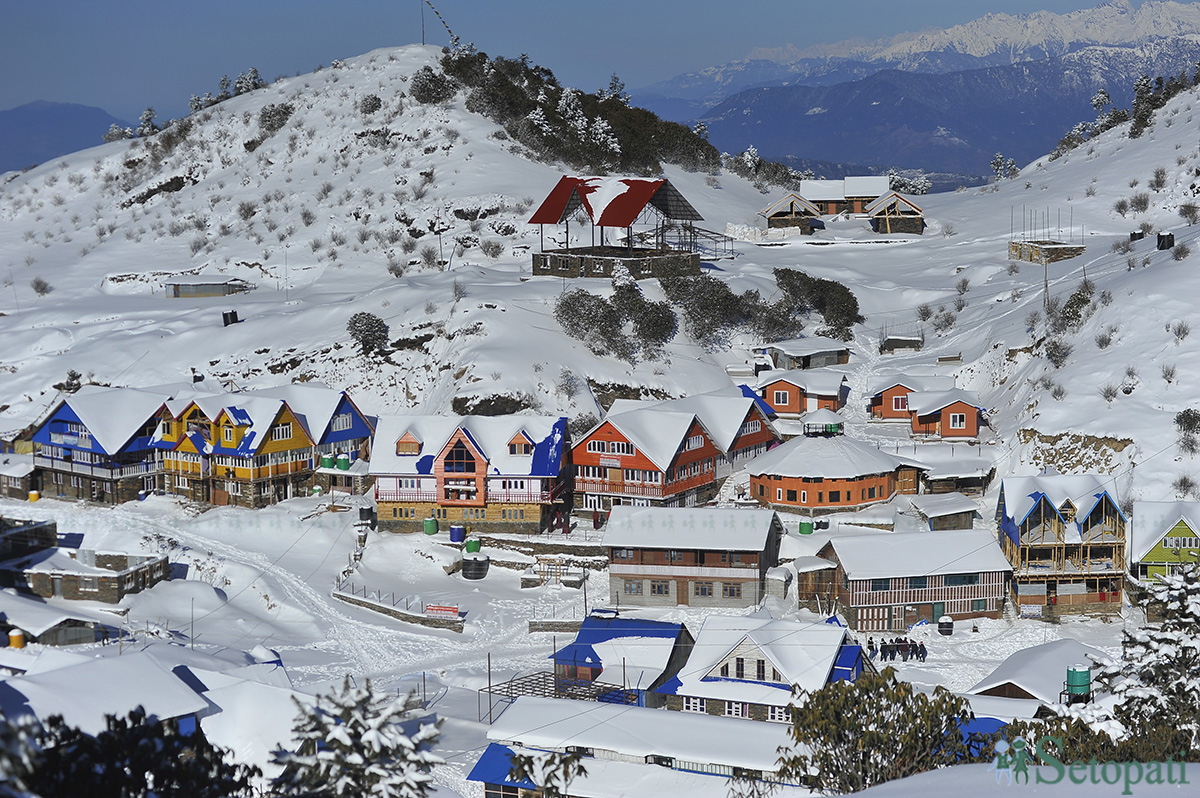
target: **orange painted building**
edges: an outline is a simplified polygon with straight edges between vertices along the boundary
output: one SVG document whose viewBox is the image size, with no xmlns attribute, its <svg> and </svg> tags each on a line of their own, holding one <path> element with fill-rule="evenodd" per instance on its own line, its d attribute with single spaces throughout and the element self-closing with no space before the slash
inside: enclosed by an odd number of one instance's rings
<svg viewBox="0 0 1200 798">
<path fill-rule="evenodd" d="M 870 398 L 869 410 L 873 418 L 885 420 L 900 420 L 909 421 L 911 417 L 908 406 L 908 395 L 913 392 L 932 391 L 948 391 L 955 388 L 954 378 L 949 376 L 894 375 L 878 383 L 878 387 Z"/>
<path fill-rule="evenodd" d="M 884 452 L 872 446 L 841 436 L 827 438 L 807 437 L 795 438 L 752 461 L 749 466 L 751 496 L 762 505 L 778 509 L 807 509 L 820 512 L 847 511 L 886 501 L 898 493 L 915 494 L 918 489 L 919 463 Z"/>
<path fill-rule="evenodd" d="M 911 427 L 913 434 L 937 436 L 943 438 L 977 438 L 980 419 L 979 398 L 973 392 L 954 391 L 910 393 L 908 397 L 908 405 L 911 416 Z"/>
<path fill-rule="evenodd" d="M 575 465 L 575 507 L 583 509 L 607 510 L 616 505 L 694 506 L 708 501 L 716 493 L 716 467 L 723 454 L 695 414 L 650 406 L 610 415 L 572 447 L 572 460 Z"/>
<path fill-rule="evenodd" d="M 764 373 L 760 379 L 758 393 L 778 415 L 798 415 L 820 409 L 826 409 L 835 412 L 843 408 L 849 391 L 844 373 L 837 371 L 814 369 L 797 369 L 780 374 L 774 372 Z"/>
</svg>

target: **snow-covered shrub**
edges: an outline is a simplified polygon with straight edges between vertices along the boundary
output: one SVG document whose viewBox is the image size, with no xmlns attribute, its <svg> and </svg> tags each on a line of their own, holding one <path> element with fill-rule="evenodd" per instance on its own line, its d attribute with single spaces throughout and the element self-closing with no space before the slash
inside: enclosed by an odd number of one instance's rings
<svg viewBox="0 0 1200 798">
<path fill-rule="evenodd" d="M 1187 258 L 1190 254 L 1190 247 L 1185 243 L 1180 242 L 1172 250 L 1172 256 L 1174 260 L 1179 261 Z"/>
<path fill-rule="evenodd" d="M 497 258 L 504 252 L 504 246 L 503 242 L 492 239 L 485 239 L 479 242 L 479 250 L 486 256 L 493 259 Z"/>
<path fill-rule="evenodd" d="M 39 296 L 44 296 L 50 293 L 53 289 L 51 285 L 41 277 L 37 276 L 31 280 L 30 285 L 35 294 Z"/>
<path fill-rule="evenodd" d="M 420 258 L 423 265 L 432 267 L 437 266 L 439 261 L 437 248 L 432 245 L 426 245 L 420 249 Z"/>
<path fill-rule="evenodd" d="M 1150 202 L 1150 198 L 1148 192 L 1136 192 L 1130 199 L 1130 208 L 1133 212 L 1138 213 L 1146 212 L 1149 208 Z"/>
<path fill-rule="evenodd" d="M 1187 338 L 1190 333 L 1190 323 L 1181 320 L 1174 323 L 1170 329 L 1175 339 L 1177 345 Z"/>
<path fill-rule="evenodd" d="M 357 312 L 350 317 L 347 324 L 347 329 L 353 340 L 359 344 L 365 356 L 386 346 L 389 333 L 389 326 L 379 317 L 369 312 Z"/>
<path fill-rule="evenodd" d="M 1048 360 L 1057 368 L 1061 368 L 1066 362 L 1073 350 L 1073 346 L 1060 338 L 1055 337 L 1047 340 L 1044 346 L 1044 353 Z"/>
<path fill-rule="evenodd" d="M 415 100 L 423 104 L 437 104 L 451 99 L 457 91 L 458 85 L 454 79 L 447 76 L 444 72 L 436 71 L 429 66 L 424 66 L 413 75 L 410 81 L 409 95 Z"/>
<path fill-rule="evenodd" d="M 928 321 L 933 315 L 933 308 L 927 303 L 922 303 L 916 307 L 916 315 L 919 321 L 924 322 Z"/>
<path fill-rule="evenodd" d="M 1167 186 L 1167 171 L 1165 167 L 1160 166 L 1155 168 L 1153 175 L 1148 185 L 1151 190 L 1156 192 L 1160 192 Z"/>
<path fill-rule="evenodd" d="M 954 298 L 953 305 L 956 312 L 960 312 L 965 309 L 968 303 L 964 296 L 958 296 Z"/>
<path fill-rule="evenodd" d="M 369 115 L 374 113 L 382 107 L 382 100 L 377 94 L 369 93 L 360 100 L 359 107 L 360 111 L 365 115 Z"/>
<path fill-rule="evenodd" d="M 1130 202 L 1125 198 L 1119 198 L 1114 203 L 1113 209 L 1124 218 L 1130 210 Z"/>
<path fill-rule="evenodd" d="M 1112 344 L 1112 334 L 1106 331 L 1103 331 L 1095 336 L 1095 342 L 1098 348 L 1102 350 L 1106 349 Z"/>
<path fill-rule="evenodd" d="M 1120 392 L 1118 386 L 1108 383 L 1103 386 L 1100 391 L 1101 395 L 1105 400 L 1106 402 L 1111 403 L 1117 396 Z"/>
<path fill-rule="evenodd" d="M 1161 375 L 1165 382 L 1169 384 L 1173 382 L 1177 374 L 1177 370 L 1175 364 L 1167 364 L 1163 363 L 1161 367 Z"/>
<path fill-rule="evenodd" d="M 965 277 L 958 279 L 956 286 L 956 290 L 959 295 L 964 295 L 969 291 L 970 283 L 969 279 Z"/>
<path fill-rule="evenodd" d="M 1179 215 L 1186 221 L 1189 226 L 1193 225 L 1200 220 L 1200 205 L 1194 202 L 1184 202 L 1179 205 L 1178 210 Z"/>
<path fill-rule="evenodd" d="M 264 137 L 272 135 L 284 126 L 294 111 L 294 107 L 291 103 L 267 104 L 259 111 L 259 125 Z"/>
</svg>

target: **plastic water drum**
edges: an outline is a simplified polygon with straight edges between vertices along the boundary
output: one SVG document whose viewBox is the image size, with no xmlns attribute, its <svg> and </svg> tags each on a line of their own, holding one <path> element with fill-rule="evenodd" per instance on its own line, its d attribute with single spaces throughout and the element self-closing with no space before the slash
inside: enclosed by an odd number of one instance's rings
<svg viewBox="0 0 1200 798">
<path fill-rule="evenodd" d="M 424 518 L 424 532 L 428 535 L 435 535 L 438 531 L 438 522 L 436 518 L 430 517 Z"/>
<path fill-rule="evenodd" d="M 33 490 L 29 491 L 28 498 L 29 502 L 35 502 L 39 501 L 40 497 L 39 491 Z"/>
<path fill-rule="evenodd" d="M 335 469 L 344 471 L 349 470 L 351 462 L 348 454 L 343 453 L 338 455 L 335 464 Z"/>
<path fill-rule="evenodd" d="M 489 569 L 490 563 L 490 559 L 487 555 L 479 553 L 464 553 L 462 560 L 462 574 L 464 579 L 473 580 L 479 580 L 485 577 Z"/>
<path fill-rule="evenodd" d="M 14 628 L 9 633 L 9 646 L 12 648 L 20 649 L 25 647 L 25 635 L 22 630 Z"/>
<path fill-rule="evenodd" d="M 449 530 L 451 543 L 464 543 L 466 536 L 466 530 L 464 525 L 460 524 L 451 524 Z"/>
<path fill-rule="evenodd" d="M 801 520 L 799 523 L 798 532 L 802 535 L 811 535 L 813 532 L 813 520 Z"/>
<path fill-rule="evenodd" d="M 469 553 L 476 553 L 480 552 L 481 546 L 481 541 L 476 538 L 472 538 L 465 541 L 465 551 Z"/>
<path fill-rule="evenodd" d="M 1091 690 L 1091 680 L 1090 667 L 1083 665 L 1073 665 L 1068 667 L 1066 685 L 1068 694 L 1072 696 L 1085 696 L 1090 694 Z"/>
<path fill-rule="evenodd" d="M 320 456 L 320 467 L 325 468 L 333 468 L 335 464 L 335 459 L 333 455 L 327 453 Z"/>
</svg>

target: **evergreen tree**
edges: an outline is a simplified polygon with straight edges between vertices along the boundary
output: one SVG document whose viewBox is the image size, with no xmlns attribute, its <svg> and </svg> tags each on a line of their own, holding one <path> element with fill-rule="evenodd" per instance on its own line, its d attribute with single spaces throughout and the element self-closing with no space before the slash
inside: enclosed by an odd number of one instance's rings
<svg viewBox="0 0 1200 798">
<path fill-rule="evenodd" d="M 298 746 L 295 752 L 279 749 L 273 752 L 273 761 L 285 768 L 275 781 L 275 786 L 282 794 L 312 798 L 425 798 L 432 785 L 432 767 L 445 761 L 428 750 L 440 735 L 436 724 L 424 724 L 411 736 L 405 733 L 400 724 L 411 717 L 419 704 L 412 697 L 392 699 L 374 692 L 369 681 L 362 688 L 351 686 L 348 676 L 340 689 L 319 697 L 313 706 L 295 701 L 299 711 L 293 729 Z"/>
<path fill-rule="evenodd" d="M 160 128 L 154 122 L 156 113 L 153 107 L 149 107 L 144 110 L 139 119 L 139 126 L 136 131 L 136 135 L 140 137 L 147 137 L 159 132 Z"/>
<path fill-rule="evenodd" d="M 110 127 L 103 137 L 103 142 L 108 143 L 133 138 L 134 132 L 128 128 L 124 128 L 114 123 Z"/>
<path fill-rule="evenodd" d="M 793 749 L 781 752 L 779 773 L 782 781 L 805 784 L 821 793 L 854 793 L 876 784 L 943 767 L 991 758 L 991 739 L 964 735 L 962 727 L 974 717 L 966 700 L 938 686 L 931 695 L 916 691 L 911 684 L 897 680 L 892 667 L 879 674 L 864 671 L 855 682 L 837 681 L 811 693 L 801 693 L 791 706 Z"/>
<path fill-rule="evenodd" d="M 388 325 L 379 317 L 367 312 L 358 312 L 351 316 L 347 324 L 347 329 L 351 336 L 360 346 L 363 355 L 368 355 L 375 351 L 383 349 L 386 345 L 390 330 Z"/>
<path fill-rule="evenodd" d="M 1152 122 L 1154 107 L 1154 101 L 1152 84 L 1148 75 L 1143 74 L 1135 81 L 1134 90 L 1134 97 L 1132 111 L 1132 122 L 1129 134 L 1130 138 L 1138 138 L 1144 130 Z"/>
<path fill-rule="evenodd" d="M 0 718 L 0 798 L 15 798 L 29 794 L 36 765 L 40 759 L 41 747 L 37 738 L 36 723 L 30 715 L 14 718 Z"/>
<path fill-rule="evenodd" d="M 223 101 L 229 99 L 232 95 L 231 91 L 232 83 L 228 75 L 223 75 L 219 82 L 219 93 L 216 101 Z"/>
</svg>

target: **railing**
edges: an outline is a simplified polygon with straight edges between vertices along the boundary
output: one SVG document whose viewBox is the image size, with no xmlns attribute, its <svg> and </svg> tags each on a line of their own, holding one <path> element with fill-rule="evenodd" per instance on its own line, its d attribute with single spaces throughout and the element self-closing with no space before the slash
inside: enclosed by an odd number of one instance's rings
<svg viewBox="0 0 1200 798">
<path fill-rule="evenodd" d="M 384 491 L 376 488 L 375 493 L 375 497 L 376 501 L 392 502 L 437 502 L 437 491 L 404 490 L 400 491 Z"/>
<path fill-rule="evenodd" d="M 576 477 L 576 491 L 583 492 L 614 493 L 629 496 L 660 498 L 672 496 L 700 486 L 715 482 L 715 474 L 711 471 L 705 471 L 695 476 L 661 485 Z"/>
<path fill-rule="evenodd" d="M 104 479 L 111 479 L 155 473 L 159 473 L 161 469 L 158 463 L 152 462 L 145 462 L 137 464 L 111 467 L 100 464 L 84 463 L 47 457 L 40 455 L 35 455 L 34 462 L 35 466 L 57 471 L 65 471 L 76 474 L 98 477 Z"/>
<path fill-rule="evenodd" d="M 375 501 L 394 502 L 439 502 L 437 491 L 406 490 L 392 491 L 375 489 Z M 551 500 L 550 491 L 517 492 L 511 491 L 494 493 L 486 493 L 485 502 L 489 504 L 496 503 L 545 503 Z M 446 499 L 447 502 L 464 501 Z"/>
<path fill-rule="evenodd" d="M 91 449 L 93 441 L 90 435 L 81 435 L 74 433 L 58 433 L 50 432 L 50 443 L 57 445 L 62 445 L 71 446 L 84 449 Z"/>
</svg>

